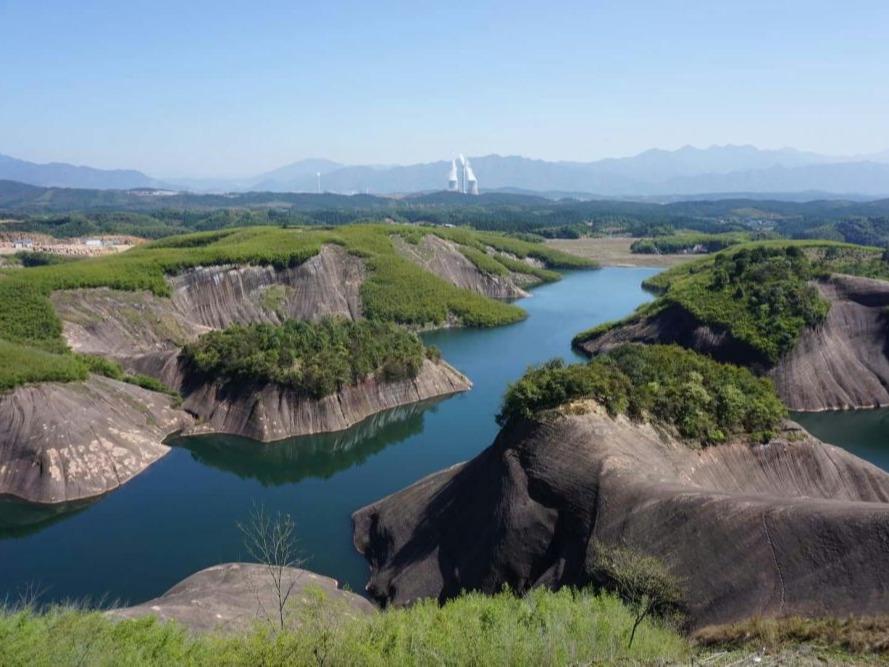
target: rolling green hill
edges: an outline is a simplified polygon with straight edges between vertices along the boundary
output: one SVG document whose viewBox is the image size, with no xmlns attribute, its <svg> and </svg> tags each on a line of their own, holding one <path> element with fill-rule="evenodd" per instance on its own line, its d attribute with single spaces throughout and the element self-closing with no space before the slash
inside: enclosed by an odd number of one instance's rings
<svg viewBox="0 0 889 667">
<path fill-rule="evenodd" d="M 457 248 L 484 273 L 495 275 L 521 271 L 535 281 L 558 279 L 558 273 L 515 259 L 531 256 L 551 268 L 581 268 L 593 266 L 590 262 L 536 244 L 493 233 L 478 233 L 463 229 L 428 228 L 400 225 L 366 224 L 339 227 L 334 229 L 262 227 L 205 232 L 165 239 L 119 255 L 7 271 L 0 275 L 0 386 L 7 388 L 24 382 L 83 379 L 89 369 L 70 354 L 62 337 L 62 326 L 48 297 L 55 290 L 104 287 L 133 291 L 146 290 L 162 298 L 171 295 L 166 277 L 192 267 L 215 265 L 269 265 L 280 268 L 297 266 L 318 253 L 323 244 L 336 244 L 364 260 L 368 273 L 360 291 L 364 314 L 368 319 L 416 327 L 441 325 L 452 317 L 465 326 L 490 327 L 512 322 L 525 317 L 521 308 L 454 286 L 398 254 L 393 243 L 394 235 L 414 243 L 430 232 L 455 243 Z"/>
</svg>

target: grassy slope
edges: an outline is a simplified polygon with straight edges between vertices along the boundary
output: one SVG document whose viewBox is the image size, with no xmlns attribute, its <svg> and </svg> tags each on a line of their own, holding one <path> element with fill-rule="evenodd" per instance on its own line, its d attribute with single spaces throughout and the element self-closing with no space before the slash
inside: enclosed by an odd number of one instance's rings
<svg viewBox="0 0 889 667">
<path fill-rule="evenodd" d="M 797 248 L 805 255 L 804 271 L 789 280 L 755 281 L 742 285 L 732 281 L 719 288 L 712 286 L 717 259 L 713 256 L 675 267 L 646 281 L 643 286 L 662 294 L 655 302 L 642 306 L 625 321 L 604 324 L 578 334 L 573 341 L 578 344 L 624 322 L 637 319 L 672 304 L 678 304 L 701 321 L 729 331 L 737 339 L 750 345 L 773 363 L 793 344 L 806 325 L 805 317 L 792 301 L 779 313 L 763 305 L 760 296 L 771 287 L 790 293 L 802 294 L 806 281 L 811 277 L 833 273 L 841 273 L 889 279 L 889 264 L 883 261 L 881 249 L 824 241 L 766 241 L 734 246 L 719 254 L 730 259 L 739 253 L 759 248 L 770 250 Z M 824 313 L 828 304 L 823 303 Z"/>
<path fill-rule="evenodd" d="M 480 252 L 490 247 L 522 257 L 536 257 L 554 267 L 577 268 L 591 264 L 543 246 L 500 235 L 466 230 L 369 224 L 339 227 L 334 229 L 257 227 L 190 234 L 142 246 L 124 254 L 5 272 L 0 276 L 0 340 L 20 345 L 14 364 L 0 367 L 0 387 L 8 387 L 26 381 L 73 379 L 61 325 L 48 298 L 54 290 L 81 288 L 107 287 L 124 290 L 148 290 L 159 296 L 169 296 L 170 289 L 165 277 L 195 266 L 229 264 L 272 265 L 278 267 L 297 266 L 318 253 L 322 244 L 337 244 L 365 260 L 371 273 L 360 291 L 367 318 L 417 326 L 443 323 L 453 314 L 466 326 L 494 326 L 516 321 L 525 315 L 520 308 L 453 286 L 398 255 L 390 237 L 395 233 L 411 236 L 434 233 L 464 245 L 468 252 Z M 539 269 L 506 258 L 509 271 L 526 266 L 528 275 L 539 275 Z M 54 353 L 52 357 L 26 353 L 28 348 Z M 495 265 L 506 266 L 492 257 L 487 270 Z"/>
<path fill-rule="evenodd" d="M 886 618 L 849 620 L 764 620 L 704 629 L 690 642 L 668 626 L 647 620 L 641 625 L 631 648 L 625 647 L 632 618 L 628 609 L 614 596 L 567 590 L 552 592 L 537 589 L 520 599 L 506 593 L 493 596 L 466 594 L 440 607 L 435 601 L 424 601 L 405 609 L 389 610 L 367 618 L 338 620 L 338 611 L 318 596 L 300 616 L 302 628 L 277 634 L 267 626 L 258 625 L 252 632 L 230 636 L 192 636 L 175 623 L 161 623 L 151 618 L 113 622 L 97 612 L 58 608 L 39 613 L 31 611 L 0 611 L 0 664 L 10 667 L 65 667 L 79 665 L 167 666 L 171 665 L 278 666 L 303 664 L 348 665 L 487 665 L 678 664 L 739 665 L 762 661 L 766 664 L 883 664 L 889 648 Z"/>
<path fill-rule="evenodd" d="M 175 624 L 162 624 L 150 619 L 114 623 L 93 612 L 56 610 L 41 614 L 14 611 L 0 615 L 0 663 L 11 666 L 120 665 L 284 665 L 320 664 L 337 665 L 549 665 L 664 661 L 685 662 L 692 653 L 689 644 L 679 634 L 657 623 L 644 622 L 630 650 L 625 646 L 632 619 L 629 610 L 615 597 L 563 589 L 557 593 L 537 589 L 521 599 L 507 593 L 490 596 L 469 593 L 440 607 L 436 601 L 424 601 L 405 609 L 394 609 L 364 618 L 344 620 L 335 608 L 318 598 L 300 617 L 302 628 L 277 634 L 262 626 L 245 635 L 224 637 L 192 637 Z"/>
</svg>

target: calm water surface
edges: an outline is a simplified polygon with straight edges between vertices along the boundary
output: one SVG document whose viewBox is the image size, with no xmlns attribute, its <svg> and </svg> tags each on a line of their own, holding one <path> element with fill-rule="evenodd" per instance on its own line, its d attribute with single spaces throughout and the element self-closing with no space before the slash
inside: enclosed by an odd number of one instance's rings
<svg viewBox="0 0 889 667">
<path fill-rule="evenodd" d="M 811 433 L 822 440 L 842 447 L 856 455 L 884 469 L 889 471 L 889 409 L 877 409 L 854 411 L 837 411 L 814 413 L 793 413 L 793 418 Z"/>
<path fill-rule="evenodd" d="M 521 302 L 530 315 L 522 323 L 491 330 L 453 330 L 428 333 L 424 340 L 439 347 L 448 361 L 470 377 L 475 385 L 470 392 L 440 401 L 382 413 L 345 432 L 264 445 L 231 437 L 208 436 L 180 440 L 169 455 L 117 491 L 87 506 L 45 510 L 8 502 L 0 505 L 0 595 L 15 596 L 27 588 L 42 590 L 44 600 L 72 598 L 140 602 L 158 595 L 189 574 L 216 563 L 246 559 L 237 524 L 245 521 L 255 504 L 294 515 L 308 568 L 337 578 L 355 590 L 363 590 L 369 569 L 352 545 L 350 513 L 364 505 L 400 489 L 423 476 L 474 456 L 491 442 L 497 430 L 494 418 L 506 385 L 520 376 L 527 366 L 553 357 L 574 358 L 569 342 L 583 328 L 626 315 L 649 298 L 639 284 L 657 270 L 638 268 L 607 268 L 599 271 L 568 273 L 561 282 L 535 289 L 532 297 Z"/>
</svg>

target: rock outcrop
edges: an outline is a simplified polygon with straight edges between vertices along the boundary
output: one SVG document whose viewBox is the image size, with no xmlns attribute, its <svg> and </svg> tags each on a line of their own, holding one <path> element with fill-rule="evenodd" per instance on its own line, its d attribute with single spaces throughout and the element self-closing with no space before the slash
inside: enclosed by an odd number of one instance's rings
<svg viewBox="0 0 889 667">
<path fill-rule="evenodd" d="M 324 245 L 319 253 L 296 267 L 279 270 L 269 266 L 214 266 L 191 269 L 171 278 L 173 303 L 175 310 L 183 314 L 191 321 L 208 328 L 221 329 L 236 323 L 268 322 L 278 324 L 287 319 L 317 320 L 334 315 L 356 320 L 361 314 L 360 288 L 366 276 L 363 260 L 334 245 Z"/>
<path fill-rule="evenodd" d="M 148 375 L 181 392 L 185 398 L 183 407 L 201 421 L 191 432 L 218 432 L 267 441 L 344 429 L 375 413 L 405 404 L 468 390 L 472 383 L 448 364 L 426 362 L 417 377 L 409 381 L 386 383 L 371 379 L 319 401 L 275 385 L 241 386 L 193 379 L 178 358 L 181 347 L 204 333 L 236 323 L 280 323 L 287 319 L 316 320 L 333 314 L 354 319 L 361 316 L 360 287 L 366 275 L 363 261 L 335 245 L 324 245 L 318 255 L 293 268 L 215 266 L 196 268 L 170 278 L 172 298 L 160 298 L 148 292 L 129 292 L 105 288 L 58 291 L 52 295 L 54 306 L 64 323 L 64 336 L 74 351 L 107 356 L 121 363 L 128 372 Z"/>
<path fill-rule="evenodd" d="M 580 350 L 592 356 L 626 342 L 677 344 L 707 354 L 720 361 L 745 365 L 771 376 L 782 399 L 791 410 L 810 411 L 880 407 L 889 404 L 889 282 L 859 277 L 835 275 L 828 280 L 814 283 L 820 293 L 831 305 L 826 320 L 821 326 L 804 330 L 792 350 L 775 364 L 771 364 L 752 347 L 734 338 L 726 330 L 699 322 L 679 304 L 671 304 L 651 314 L 632 319 L 579 344 Z"/>
<path fill-rule="evenodd" d="M 457 244 L 428 233 L 416 245 L 412 244 L 397 236 L 393 236 L 393 242 L 399 254 L 453 285 L 473 291 L 492 298 L 505 299 L 525 297 L 529 294 L 519 286 L 514 275 L 494 275 L 483 272 L 465 256 L 460 251 Z M 525 285 L 529 284 L 522 278 Z"/>
<path fill-rule="evenodd" d="M 324 245 L 318 254 L 297 267 L 279 270 L 269 266 L 215 266 L 192 269 L 170 278 L 171 298 L 158 297 L 149 292 L 132 292 L 105 288 L 56 291 L 51 296 L 55 310 L 63 322 L 65 338 L 74 351 L 112 357 L 142 373 L 159 357 L 164 358 L 204 333 L 231 325 L 264 322 L 278 324 L 287 319 L 315 320 L 334 315 L 354 319 L 361 316 L 360 288 L 365 276 L 364 262 L 338 246 Z M 147 362 L 139 361 L 144 356 L 151 358 Z"/>
<path fill-rule="evenodd" d="M 405 604 L 422 597 L 451 598 L 464 590 L 499 591 L 505 584 L 520 592 L 536 586 L 584 585 L 597 579 L 594 564 L 596 544 L 620 545 L 661 558 L 681 583 L 690 627 L 735 621 L 751 616 L 881 614 L 889 610 L 889 475 L 843 450 L 822 443 L 789 421 L 780 436 L 761 446 L 739 443 L 694 450 L 648 424 L 633 423 L 624 417 L 611 418 L 593 402 L 582 401 L 538 423 L 517 423 L 504 429 L 491 447 L 469 462 L 438 473 L 354 513 L 354 543 L 371 564 L 368 592 L 384 604 Z"/>
<path fill-rule="evenodd" d="M 10 496 L 36 503 L 66 503 L 103 494 L 120 486 L 167 453 L 168 448 L 162 443 L 167 436 L 188 427 L 192 420 L 187 414 L 171 406 L 171 397 L 100 376 L 91 376 L 86 382 L 50 383 L 22 386 L 0 396 L 0 496 Z"/>
<path fill-rule="evenodd" d="M 804 331 L 796 345 L 770 373 L 780 394 L 790 409 L 804 411 L 880 407 L 889 405 L 889 289 L 889 282 L 848 276 L 834 276 L 830 281 L 818 283 L 819 293 L 832 304 L 823 326 Z"/>
<path fill-rule="evenodd" d="M 108 611 L 107 615 L 118 620 L 154 616 L 163 621 L 176 621 L 194 632 L 234 633 L 247 631 L 258 623 L 271 623 L 273 627 L 278 625 L 278 597 L 269 572 L 264 565 L 249 563 L 228 563 L 201 570 L 177 584 L 162 596 L 139 605 Z M 301 612 L 309 603 L 312 588 L 323 593 L 326 615 L 334 614 L 340 618 L 358 617 L 376 612 L 375 607 L 365 598 L 340 589 L 336 580 L 303 569 L 287 568 L 282 575 L 282 588 L 287 591 L 292 585 L 286 619 L 289 627 L 298 626 Z"/>
<path fill-rule="evenodd" d="M 217 382 L 206 383 L 188 391 L 183 407 L 198 417 L 199 421 L 188 433 L 212 432 L 239 435 L 265 442 L 296 436 L 343 430 L 378 412 L 428 399 L 466 391 L 472 387 L 469 380 L 444 361 L 434 362 L 426 359 L 416 378 L 387 382 L 372 378 L 320 399 L 315 399 L 274 384 L 253 387 L 240 385 L 235 387 Z"/>
</svg>

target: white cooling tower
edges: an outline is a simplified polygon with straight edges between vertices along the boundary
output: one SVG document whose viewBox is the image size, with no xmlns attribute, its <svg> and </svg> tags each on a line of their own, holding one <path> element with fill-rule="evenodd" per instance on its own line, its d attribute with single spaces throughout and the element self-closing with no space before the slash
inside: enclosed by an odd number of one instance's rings
<svg viewBox="0 0 889 667">
<path fill-rule="evenodd" d="M 457 192 L 459 188 L 458 187 L 458 178 L 456 161 L 452 159 L 448 180 L 448 190 L 452 192 Z"/>
<path fill-rule="evenodd" d="M 464 190 L 468 194 L 475 195 L 479 194 L 478 182 L 473 170 L 467 160 Z"/>
</svg>

